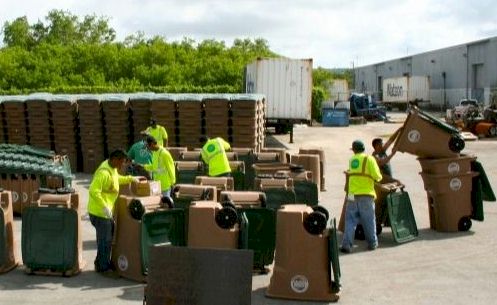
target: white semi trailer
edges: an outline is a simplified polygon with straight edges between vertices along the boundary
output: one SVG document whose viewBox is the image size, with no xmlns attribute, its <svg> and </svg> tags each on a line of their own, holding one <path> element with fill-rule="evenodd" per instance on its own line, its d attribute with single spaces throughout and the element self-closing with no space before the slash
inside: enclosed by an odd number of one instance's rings
<svg viewBox="0 0 497 305">
<path fill-rule="evenodd" d="M 430 80 L 429 76 L 404 76 L 402 77 L 384 78 L 382 85 L 382 102 L 387 106 L 392 107 L 405 108 L 409 102 L 430 102 Z"/>
<path fill-rule="evenodd" d="M 245 89 L 246 93 L 253 93 L 264 94 L 266 97 L 266 126 L 274 126 L 277 133 L 291 131 L 292 127 L 294 123 L 309 123 L 311 120 L 312 96 L 312 59 L 267 58 L 259 58 L 246 66 L 245 81 Z"/>
</svg>

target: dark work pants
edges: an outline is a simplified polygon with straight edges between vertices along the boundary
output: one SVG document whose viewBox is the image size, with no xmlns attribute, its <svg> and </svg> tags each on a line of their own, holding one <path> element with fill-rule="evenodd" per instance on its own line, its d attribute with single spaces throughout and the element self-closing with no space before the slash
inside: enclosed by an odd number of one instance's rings
<svg viewBox="0 0 497 305">
<path fill-rule="evenodd" d="M 103 272 L 109 270 L 111 267 L 111 251 L 113 234 L 114 226 L 113 220 L 95 216 L 90 214 L 90 218 L 91 224 L 95 227 L 96 231 L 97 251 L 97 255 L 94 262 L 95 266 L 95 270 L 98 272 Z"/>
</svg>

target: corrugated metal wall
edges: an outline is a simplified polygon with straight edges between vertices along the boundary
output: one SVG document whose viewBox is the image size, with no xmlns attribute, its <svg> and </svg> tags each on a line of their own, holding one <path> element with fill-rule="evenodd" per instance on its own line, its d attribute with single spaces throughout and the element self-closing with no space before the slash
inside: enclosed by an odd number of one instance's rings
<svg viewBox="0 0 497 305">
<path fill-rule="evenodd" d="M 485 104 L 489 103 L 491 92 L 497 90 L 497 44 L 497 37 L 419 54 L 362 67 L 355 68 L 355 91 L 370 93 L 381 98 L 381 79 L 408 75 L 413 76 L 429 76 L 431 81 L 430 98 L 432 107 L 450 107 L 455 105 L 463 98 L 476 98 Z"/>
</svg>

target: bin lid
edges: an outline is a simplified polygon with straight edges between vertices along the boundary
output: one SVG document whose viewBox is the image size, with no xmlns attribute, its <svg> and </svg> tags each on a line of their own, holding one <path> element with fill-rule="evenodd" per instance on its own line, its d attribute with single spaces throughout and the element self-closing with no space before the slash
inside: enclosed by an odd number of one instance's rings
<svg viewBox="0 0 497 305">
<path fill-rule="evenodd" d="M 388 213 L 393 237 L 396 243 L 404 243 L 415 239 L 418 235 L 417 227 L 408 193 L 403 191 L 398 192 L 393 192 L 388 194 L 386 198 Z"/>
<path fill-rule="evenodd" d="M 426 120 L 440 128 L 450 133 L 452 133 L 459 134 L 459 130 L 456 128 L 444 122 L 436 117 L 421 110 L 417 109 L 418 110 L 412 110 L 417 112 L 420 117 Z"/>
<path fill-rule="evenodd" d="M 482 199 L 485 201 L 490 201 L 495 202 L 496 198 L 489 180 L 481 163 L 480 162 L 475 160 L 471 163 L 472 170 L 478 172 L 479 174 L 476 178 L 481 181 L 481 185 Z"/>
</svg>

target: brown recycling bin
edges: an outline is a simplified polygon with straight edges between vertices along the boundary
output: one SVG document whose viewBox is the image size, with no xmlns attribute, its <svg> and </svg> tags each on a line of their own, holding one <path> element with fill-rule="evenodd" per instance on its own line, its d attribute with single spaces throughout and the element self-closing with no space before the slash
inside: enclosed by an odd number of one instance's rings
<svg viewBox="0 0 497 305">
<path fill-rule="evenodd" d="M 299 155 L 304 154 L 315 154 L 319 155 L 320 171 L 321 176 L 320 179 L 320 189 L 321 191 L 325 191 L 325 174 L 326 164 L 325 153 L 323 149 L 319 148 L 308 148 L 310 149 L 304 148 L 299 148 Z"/>
<path fill-rule="evenodd" d="M 430 227 L 438 231 L 445 232 L 467 231 L 471 226 L 471 222 L 470 217 L 472 213 L 471 193 L 472 187 L 472 178 L 478 174 L 470 171 L 456 175 L 436 175 L 421 173 L 424 183 L 424 187 L 427 192 L 430 218 Z"/>
<path fill-rule="evenodd" d="M 141 219 L 140 214 L 160 208 L 161 197 L 157 196 L 141 197 L 119 196 L 116 202 L 115 211 L 115 230 L 112 251 L 112 262 L 116 268 L 117 273 L 122 277 L 141 282 L 145 282 L 146 278 L 142 269 L 141 254 Z M 130 205 L 135 204 L 134 200 L 139 200 L 144 210 L 140 213 L 133 215 L 130 212 Z"/>
<path fill-rule="evenodd" d="M 257 177 L 254 181 L 254 188 L 257 190 L 263 191 L 269 189 L 278 189 L 293 190 L 294 185 L 293 183 L 293 179 L 291 178 L 261 178 Z"/>
<path fill-rule="evenodd" d="M 188 230 L 188 247 L 207 248 L 237 249 L 238 245 L 239 227 L 237 223 L 233 228 L 224 229 L 219 226 L 216 221 L 216 214 L 223 208 L 220 203 L 212 201 L 194 201 L 189 209 Z"/>
<path fill-rule="evenodd" d="M 295 205 L 284 205 L 277 213 L 276 246 L 274 269 L 266 294 L 270 297 L 301 300 L 334 302 L 338 300 L 339 296 L 332 292 L 331 274 L 329 257 L 328 230 L 324 230 L 321 234 L 314 235 L 307 232 L 302 224 L 307 216 L 314 211 L 310 206 L 297 204 Z"/>
<path fill-rule="evenodd" d="M 422 168 L 422 172 L 427 174 L 450 175 L 457 175 L 461 173 L 466 173 L 471 171 L 471 163 L 476 160 L 476 156 L 461 155 L 456 157 L 448 158 L 440 158 L 436 159 L 428 158 L 418 158 Z"/>
<path fill-rule="evenodd" d="M 17 249 L 16 244 L 14 237 L 13 226 L 14 224 L 13 219 L 12 196 L 10 191 L 2 191 L 0 194 L 0 201 L 1 213 L 3 213 L 3 224 L 0 224 L 4 226 L 3 230 L 4 234 L 5 240 L 0 239 L 0 242 L 5 242 L 5 245 L 1 246 L 0 247 L 3 247 L 5 252 L 4 260 L 0 262 L 0 274 L 5 273 L 13 269 L 17 266 L 19 262 L 19 258 L 16 249 Z"/>
<path fill-rule="evenodd" d="M 402 130 L 399 134 L 394 145 L 393 149 L 402 152 L 407 152 L 421 157 L 436 158 L 444 158 L 457 157 L 460 150 L 464 149 L 464 141 L 459 135 L 458 130 L 447 124 L 419 110 L 413 109 L 409 113 Z"/>
<path fill-rule="evenodd" d="M 321 173 L 320 156 L 316 154 L 300 154 L 298 155 L 291 155 L 290 158 L 291 163 L 303 166 L 306 170 L 312 171 L 313 180 L 312 181 L 318 185 L 319 188 L 321 184 Z"/>
<path fill-rule="evenodd" d="M 229 201 L 233 203 L 237 207 L 243 208 L 246 207 L 265 207 L 266 196 L 263 192 L 247 191 L 222 191 L 219 198 L 221 202 Z"/>
<path fill-rule="evenodd" d="M 197 176 L 195 179 L 195 184 L 198 185 L 212 186 L 216 187 L 217 191 L 217 198 L 219 198 L 222 191 L 234 191 L 234 181 L 233 177 L 217 177 L 201 176 Z"/>
</svg>

